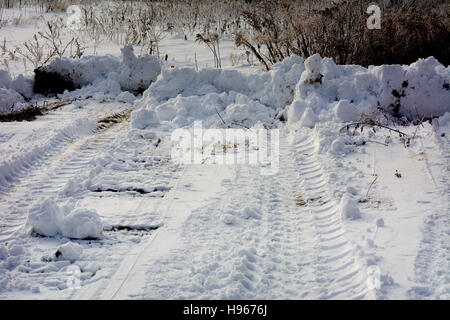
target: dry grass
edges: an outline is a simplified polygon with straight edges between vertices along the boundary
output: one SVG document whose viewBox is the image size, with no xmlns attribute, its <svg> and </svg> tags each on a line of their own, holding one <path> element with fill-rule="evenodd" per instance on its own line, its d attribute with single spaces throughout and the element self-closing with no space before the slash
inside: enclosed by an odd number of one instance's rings
<svg viewBox="0 0 450 320">
<path fill-rule="evenodd" d="M 432 55 L 447 66 L 450 61 L 450 31 L 449 4 L 439 0 L 426 1 L 422 0 L 405 0 L 391 1 L 390 4 L 381 5 L 381 29 L 368 29 L 366 23 L 369 16 L 366 11 L 371 2 L 366 0 L 352 1 L 344 1 L 334 5 L 332 1 L 279 1 L 271 0 L 269 1 L 259 1 L 249 9 L 243 12 L 243 16 L 250 29 L 235 34 L 236 45 L 244 47 L 253 52 L 257 59 L 268 69 L 275 63 L 292 54 L 308 57 L 315 53 L 332 58 L 339 64 L 358 64 L 363 66 L 385 64 L 409 64 L 420 58 L 427 57 Z"/>
</svg>

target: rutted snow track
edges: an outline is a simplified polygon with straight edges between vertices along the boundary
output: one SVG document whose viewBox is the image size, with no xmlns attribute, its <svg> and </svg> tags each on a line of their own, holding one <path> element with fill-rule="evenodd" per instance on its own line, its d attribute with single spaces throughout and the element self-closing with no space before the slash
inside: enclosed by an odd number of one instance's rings
<svg viewBox="0 0 450 320">
<path fill-rule="evenodd" d="M 449 226 L 450 184 L 449 180 L 450 162 L 450 142 L 447 136 L 435 136 L 436 144 L 440 146 L 442 156 L 443 166 L 436 166 L 436 158 L 430 160 L 426 155 L 424 158 L 424 167 L 426 175 L 429 180 L 429 186 L 435 193 L 439 195 L 441 200 L 438 206 L 427 212 L 427 216 L 425 217 L 420 248 L 415 259 L 414 269 L 417 285 L 410 289 L 408 292 L 409 297 L 413 299 L 448 299 L 450 295 L 450 280 L 446 274 L 450 267 L 449 246 L 450 235 Z M 420 138 L 420 149 L 424 154 L 428 146 L 429 141 L 424 141 Z M 442 167 L 442 172 L 435 171 Z"/>
<path fill-rule="evenodd" d="M 166 216 L 165 223 L 151 237 L 137 245 L 124 259 L 116 274 L 104 285 L 86 286 L 74 295 L 78 298 L 124 299 L 129 298 L 184 299 L 314 299 L 372 299 L 375 295 L 366 285 L 366 273 L 351 245 L 347 240 L 336 203 L 328 194 L 325 180 L 319 163 L 314 153 L 314 139 L 311 135 L 290 146 L 284 138 L 281 144 L 279 173 L 273 176 L 263 176 L 259 174 L 259 168 L 245 165 L 198 165 L 186 166 L 182 175 L 159 207 L 159 214 Z"/>
<path fill-rule="evenodd" d="M 51 148 L 44 151 L 35 158 L 31 158 L 25 161 L 23 165 L 17 168 L 13 175 L 9 179 L 9 184 L 4 186 L 0 199 L 0 206 L 2 210 L 0 233 L 0 241 L 6 241 L 16 231 L 25 225 L 27 217 L 27 209 L 36 201 L 55 196 L 62 189 L 69 179 L 83 172 L 86 166 L 101 149 L 100 146 L 109 144 L 114 140 L 118 131 L 122 129 L 127 123 L 129 111 L 125 111 L 108 117 L 100 121 L 86 132 L 82 130 L 80 134 L 74 127 L 56 136 L 50 144 Z M 69 135 L 68 131 L 74 131 Z"/>
</svg>

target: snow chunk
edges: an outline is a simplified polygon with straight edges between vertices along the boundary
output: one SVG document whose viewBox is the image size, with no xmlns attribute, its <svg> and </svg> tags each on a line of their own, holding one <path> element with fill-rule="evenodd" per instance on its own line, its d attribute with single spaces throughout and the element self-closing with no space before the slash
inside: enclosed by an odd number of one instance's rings
<svg viewBox="0 0 450 320">
<path fill-rule="evenodd" d="M 10 89 L 16 92 L 26 98 L 31 98 L 33 91 L 33 79 L 24 77 L 21 73 L 17 78 L 13 80 L 10 75 L 6 70 L 0 70 L 0 87 L 3 88 Z"/>
<path fill-rule="evenodd" d="M 353 148 L 352 147 L 352 146 L 346 144 L 347 141 L 348 140 L 343 137 L 339 136 L 341 137 L 338 137 L 332 142 L 330 150 L 330 153 L 336 155 L 347 154 L 351 152 Z"/>
<path fill-rule="evenodd" d="M 81 258 L 83 251 L 83 249 L 81 245 L 71 242 L 67 242 L 67 243 L 63 245 L 58 248 L 55 254 L 55 257 L 57 261 L 64 260 L 68 260 L 72 262 Z"/>
<path fill-rule="evenodd" d="M 161 71 L 161 62 L 155 57 L 148 54 L 141 57 L 136 57 L 133 51 L 134 51 L 132 45 L 128 45 L 121 49 L 122 55 L 122 62 L 120 70 L 120 76 L 121 74 L 120 82 L 122 89 L 134 91 L 143 91 L 149 87 L 152 82 L 154 82 Z"/>
<path fill-rule="evenodd" d="M 444 115 L 439 118 L 439 126 L 443 126 L 444 127 L 450 125 L 450 112 L 446 112 Z"/>
<path fill-rule="evenodd" d="M 31 226 L 33 231 L 44 236 L 55 236 L 60 234 L 66 237 L 78 239 L 91 238 L 99 238 L 103 229 L 103 224 L 98 214 L 94 211 L 82 208 L 71 211 L 66 207 L 59 207 L 50 199 L 46 199 L 46 200 L 30 209 L 28 216 L 28 221 Z"/>
<path fill-rule="evenodd" d="M 233 215 L 229 214 L 225 214 L 221 216 L 221 221 L 226 224 L 229 225 L 230 225 L 236 224 L 236 219 Z"/>
<path fill-rule="evenodd" d="M 245 73 L 235 70 L 210 69 L 206 68 L 198 71 L 192 68 L 164 68 L 157 80 L 143 94 L 142 98 L 135 102 L 136 114 L 141 109 L 147 109 L 155 111 L 160 121 L 170 126 L 179 128 L 189 126 L 196 120 L 203 120 L 203 127 L 222 127 L 223 123 L 216 113 L 219 112 L 226 123 L 237 122 L 251 127 L 260 122 L 269 125 L 276 121 L 276 115 L 281 115 L 285 106 L 291 103 L 294 95 L 294 89 L 304 69 L 303 58 L 296 56 L 292 56 L 277 64 L 268 72 L 257 72 Z M 141 128 L 140 123 L 134 128 Z"/>
<path fill-rule="evenodd" d="M 92 238 L 99 238 L 103 229 L 103 225 L 99 215 L 95 211 L 82 208 L 83 209 L 77 209 L 72 212 L 66 216 L 63 222 L 60 227 L 62 235 L 69 238 L 79 239 Z"/>
<path fill-rule="evenodd" d="M 342 218 L 352 220 L 357 219 L 361 217 L 361 214 L 359 209 L 355 200 L 351 198 L 348 194 L 344 194 L 342 198 L 341 197 L 340 206 L 341 216 Z"/>
<path fill-rule="evenodd" d="M 123 92 L 117 96 L 116 101 L 126 103 L 133 104 L 136 98 L 133 94 L 128 91 L 125 91 Z"/>
<path fill-rule="evenodd" d="M 252 218 L 257 219 L 261 219 L 261 216 L 258 210 L 254 208 L 246 207 L 245 206 L 242 210 L 242 214 L 243 218 L 248 219 Z"/>
<path fill-rule="evenodd" d="M 157 115 L 154 111 L 147 109 L 142 108 L 142 109 L 132 112 L 131 117 L 131 121 L 132 127 L 136 128 L 137 129 L 144 129 L 150 126 L 155 126 L 159 124 L 159 120 Z"/>
<path fill-rule="evenodd" d="M 23 103 L 24 99 L 19 93 L 12 89 L 0 88 L 0 114 L 6 114 L 16 110 L 15 105 L 19 103 Z"/>
<path fill-rule="evenodd" d="M 64 217 L 64 215 L 60 208 L 50 199 L 46 199 L 45 201 L 35 206 L 29 210 L 28 221 L 31 225 L 34 232 L 44 236 L 55 236 L 60 233 L 60 226 Z"/>
<path fill-rule="evenodd" d="M 349 102 L 349 101 L 345 99 L 340 101 L 339 101 L 334 108 L 334 113 L 337 119 L 343 122 L 359 121 L 360 117 L 360 112 L 359 112 L 354 104 Z"/>
</svg>

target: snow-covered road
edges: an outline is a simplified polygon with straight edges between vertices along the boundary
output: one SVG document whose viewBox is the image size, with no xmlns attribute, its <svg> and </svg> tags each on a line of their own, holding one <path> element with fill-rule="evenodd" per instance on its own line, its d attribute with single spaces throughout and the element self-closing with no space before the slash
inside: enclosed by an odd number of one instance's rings
<svg viewBox="0 0 450 320">
<path fill-rule="evenodd" d="M 203 299 L 207 298 L 250 299 L 374 298 L 374 294 L 366 284 L 366 270 L 359 261 L 351 244 L 347 241 L 336 203 L 329 195 L 320 165 L 315 156 L 313 137 L 303 137 L 300 141 L 290 144 L 284 138 L 280 150 L 280 171 L 274 176 L 259 175 L 258 167 L 246 165 L 187 165 L 181 172 L 176 184 L 157 208 L 158 215 L 163 216 L 164 224 L 143 241 L 131 248 L 112 277 L 81 288 L 71 297 L 80 299 L 175 298 Z"/>
<path fill-rule="evenodd" d="M 337 173 L 335 165 L 319 154 L 321 130 L 281 131 L 279 169 L 275 175 L 261 175 L 259 166 L 240 164 L 229 165 L 205 164 L 180 165 L 171 162 L 169 137 L 150 135 L 130 143 L 129 117 L 126 104 L 112 106 L 96 105 L 97 113 L 82 109 L 93 122 L 80 121 L 78 130 L 72 130 L 74 119 L 58 128 L 57 123 L 67 116 L 65 110 L 41 118 L 47 124 L 28 130 L 34 134 L 43 128 L 55 125 L 48 144 L 27 154 L 19 151 L 21 166 L 11 168 L 7 181 L 1 191 L 0 203 L 1 215 L 0 242 L 9 248 L 10 256 L 3 266 L 9 268 L 3 283 L 11 286 L 7 297 L 31 298 L 37 293 L 46 298 L 99 299 L 369 299 L 389 296 L 419 298 L 445 294 L 445 270 L 448 266 L 448 185 L 444 162 L 448 163 L 448 140 L 445 136 L 426 139 L 433 134 L 426 128 L 417 134 L 417 143 L 406 150 L 401 144 L 388 148 L 375 144 L 366 152 L 358 153 L 347 159 L 349 167 L 340 166 L 344 178 L 354 170 L 351 166 L 354 156 L 360 162 L 369 164 L 367 171 L 379 173 L 378 182 L 372 189 L 373 199 L 381 199 L 379 211 L 361 202 L 365 217 L 359 224 L 350 224 L 341 216 L 342 207 L 335 199 L 336 186 L 330 186 L 330 173 Z M 57 247 L 68 242 L 65 236 L 45 237 L 29 234 L 28 211 L 49 199 L 59 205 L 94 210 L 102 219 L 104 227 L 101 239 L 70 240 L 83 246 L 83 256 L 73 261 L 59 261 L 50 255 Z M 67 268 L 74 264 L 80 268 L 81 287 L 69 288 Z M 375 263 L 382 268 L 381 289 L 370 282 L 370 268 Z M 380 215 L 387 224 L 372 234 L 372 213 L 377 220 Z M 393 175 L 396 167 L 405 175 L 401 180 Z M 417 200 L 417 204 L 411 207 L 411 199 Z M 359 240 L 367 238 L 367 247 Z M 11 148 L 12 159 L 18 159 Z M 10 131 L 14 137 L 14 127 Z"/>
</svg>

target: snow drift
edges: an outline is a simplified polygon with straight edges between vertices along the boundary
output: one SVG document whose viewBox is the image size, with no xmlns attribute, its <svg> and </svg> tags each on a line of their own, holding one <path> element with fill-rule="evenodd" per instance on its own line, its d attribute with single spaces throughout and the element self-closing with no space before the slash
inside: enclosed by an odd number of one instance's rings
<svg viewBox="0 0 450 320">
<path fill-rule="evenodd" d="M 305 69 L 295 89 L 295 98 L 288 108 L 287 116 L 289 125 L 311 126 L 312 121 L 301 121 L 307 111 L 311 110 L 323 120 L 334 120 L 340 122 L 358 121 L 364 113 L 368 116 L 380 109 L 394 116 L 405 117 L 410 120 L 418 118 L 440 116 L 450 110 L 450 67 L 446 68 L 432 57 L 421 59 L 410 65 L 388 65 L 364 67 L 353 65 L 336 65 L 330 58 L 322 58 L 317 54 L 308 58 L 305 62 Z"/>
<path fill-rule="evenodd" d="M 369 116 L 380 109 L 395 116 L 404 116 L 409 119 L 439 116 L 450 110 L 450 69 L 443 66 L 433 57 L 422 59 L 408 66 L 394 65 L 372 66 L 368 68 L 354 65 L 336 65 L 330 58 L 322 58 L 317 53 L 304 61 L 300 57 L 292 56 L 275 65 L 272 71 L 246 74 L 235 70 L 205 69 L 198 72 L 190 68 L 164 69 L 157 81 L 144 92 L 142 99 L 135 101 L 136 110 L 132 115 L 132 125 L 138 129 L 143 129 L 161 124 L 167 124 L 171 127 L 184 127 L 192 125 L 194 120 L 203 120 L 203 125 L 207 127 L 224 125 L 218 114 L 228 123 L 240 123 L 250 127 L 259 122 L 270 125 L 279 120 L 287 119 L 289 124 L 313 128 L 317 120 L 333 120 L 339 122 L 358 121 L 363 114 Z"/>
<path fill-rule="evenodd" d="M 142 92 L 153 82 L 154 82 L 161 71 L 161 64 L 160 60 L 153 56 L 146 54 L 142 56 L 136 57 L 132 46 L 128 45 L 121 49 L 122 57 L 120 58 L 108 55 L 104 56 L 86 56 L 79 59 L 57 58 L 47 65 L 42 67 L 36 72 L 35 85 L 35 91 L 39 93 L 62 93 L 65 89 L 70 90 L 74 88 L 80 88 L 88 85 L 93 86 L 93 92 L 109 92 L 113 93 L 117 96 L 122 91 Z M 61 86 L 61 82 L 66 83 L 65 88 Z"/>
<path fill-rule="evenodd" d="M 217 113 L 220 113 L 224 120 L 229 123 L 238 122 L 248 126 L 252 126 L 259 122 L 269 124 L 275 121 L 276 117 L 284 107 L 292 101 L 294 89 L 304 69 L 303 59 L 297 56 L 291 56 L 280 63 L 276 64 L 270 72 L 257 72 L 248 74 L 233 70 L 211 69 L 204 69 L 198 72 L 191 68 L 182 68 L 164 69 L 157 81 L 144 92 L 142 99 L 136 101 L 135 106 L 138 110 L 132 114 L 134 128 L 142 129 L 156 125 L 161 122 L 173 127 L 183 127 L 191 125 L 194 120 L 203 120 L 205 127 L 224 125 Z"/>
</svg>

